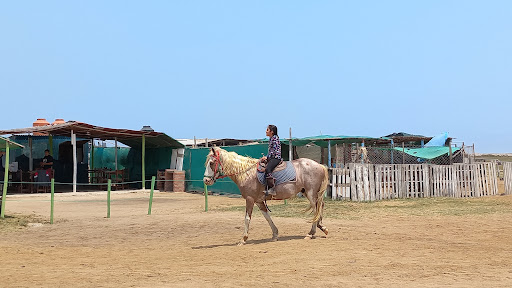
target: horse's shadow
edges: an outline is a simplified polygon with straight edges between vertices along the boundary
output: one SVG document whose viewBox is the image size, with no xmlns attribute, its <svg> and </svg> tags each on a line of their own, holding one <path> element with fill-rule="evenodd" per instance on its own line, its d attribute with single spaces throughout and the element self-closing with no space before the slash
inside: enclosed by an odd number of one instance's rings
<svg viewBox="0 0 512 288">
<path fill-rule="evenodd" d="M 270 238 L 266 239 L 250 240 L 249 239 L 245 245 L 257 244 L 261 244 L 271 242 L 277 242 L 288 241 L 293 240 L 304 239 L 304 236 L 282 236 L 284 237 L 279 237 L 278 241 L 275 241 Z M 212 248 L 223 247 L 238 246 L 238 243 L 226 243 L 224 244 L 217 244 L 201 246 L 196 246 L 190 248 L 194 249 L 207 249 Z"/>
</svg>

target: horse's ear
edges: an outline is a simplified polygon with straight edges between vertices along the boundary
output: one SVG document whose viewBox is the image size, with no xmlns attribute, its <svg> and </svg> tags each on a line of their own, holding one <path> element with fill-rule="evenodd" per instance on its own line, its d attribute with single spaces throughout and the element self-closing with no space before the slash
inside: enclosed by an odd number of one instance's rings
<svg viewBox="0 0 512 288">
<path fill-rule="evenodd" d="M 213 147 L 212 146 L 211 150 L 214 155 L 215 155 L 215 151 Z"/>
</svg>

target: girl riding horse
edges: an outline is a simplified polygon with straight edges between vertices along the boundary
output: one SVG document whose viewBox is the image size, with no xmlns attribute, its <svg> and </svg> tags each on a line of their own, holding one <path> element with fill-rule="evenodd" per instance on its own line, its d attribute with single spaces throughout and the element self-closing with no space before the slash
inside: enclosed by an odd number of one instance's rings
<svg viewBox="0 0 512 288">
<path fill-rule="evenodd" d="M 270 195 L 276 195 L 274 188 L 275 179 L 272 175 L 272 171 L 274 170 L 277 165 L 279 165 L 282 160 L 281 151 L 281 145 L 278 134 L 276 125 L 268 125 L 266 132 L 266 136 L 270 137 L 269 141 L 268 152 L 267 156 L 262 157 L 263 162 L 266 160 L 265 176 L 267 185 L 266 193 Z"/>
</svg>

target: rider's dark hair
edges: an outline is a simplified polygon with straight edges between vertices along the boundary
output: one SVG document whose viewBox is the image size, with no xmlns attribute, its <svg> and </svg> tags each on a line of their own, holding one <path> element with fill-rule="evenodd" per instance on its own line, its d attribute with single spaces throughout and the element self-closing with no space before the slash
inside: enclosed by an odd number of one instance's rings
<svg viewBox="0 0 512 288">
<path fill-rule="evenodd" d="M 278 130 L 276 126 L 274 125 L 268 125 L 269 130 L 273 132 L 273 135 L 278 135 Z"/>
</svg>

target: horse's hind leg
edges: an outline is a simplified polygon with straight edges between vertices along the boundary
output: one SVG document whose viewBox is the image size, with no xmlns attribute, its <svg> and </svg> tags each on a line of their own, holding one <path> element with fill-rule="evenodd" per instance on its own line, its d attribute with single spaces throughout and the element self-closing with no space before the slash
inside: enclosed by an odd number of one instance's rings
<svg viewBox="0 0 512 288">
<path fill-rule="evenodd" d="M 323 232 L 324 232 L 325 235 L 328 235 L 328 231 L 327 227 L 325 227 L 322 223 L 322 216 L 319 221 L 317 223 L 317 227 Z"/>
<path fill-rule="evenodd" d="M 321 215 L 320 218 L 318 222 L 317 223 L 317 227 L 323 232 L 324 232 L 325 235 L 328 235 L 328 231 L 327 227 L 324 226 L 322 222 L 323 217 Z M 325 204 L 326 203 L 322 203 L 322 210 L 323 208 Z"/>
<path fill-rule="evenodd" d="M 262 213 L 265 218 L 269 224 L 272 230 L 273 235 L 272 239 L 273 241 L 277 241 L 278 239 L 278 229 L 275 225 L 272 220 L 269 212 L 265 204 L 263 203 L 256 203 L 257 207 L 258 206 Z"/>
<path fill-rule="evenodd" d="M 315 214 L 316 212 L 316 203 L 317 199 L 312 196 L 313 195 L 312 191 L 306 191 L 306 196 L 310 202 L 310 204 L 312 208 L 312 213 Z M 308 233 L 304 239 L 312 239 L 314 236 L 316 232 L 317 224 L 321 222 L 319 221 L 317 222 L 313 222 L 312 225 L 310 232 Z"/>
<path fill-rule="evenodd" d="M 310 231 L 306 236 L 304 239 L 311 239 L 315 236 L 316 230 L 317 226 L 322 232 L 324 232 L 326 236 L 328 234 L 328 230 L 322 223 L 322 216 L 320 216 L 319 220 L 316 222 L 312 222 L 312 227 Z M 312 209 L 312 213 L 316 215 L 316 207 L 317 201 L 318 201 L 316 197 L 313 197 L 313 193 L 306 193 L 306 196 L 310 202 Z M 323 207 L 319 208 L 323 210 L 325 203 L 322 202 L 322 206 Z"/>
<path fill-rule="evenodd" d="M 252 215 L 252 213 L 254 205 L 254 201 L 251 197 L 247 197 L 246 202 L 246 211 L 244 223 L 245 223 L 245 227 L 243 237 L 239 243 L 238 244 L 239 246 L 245 244 L 248 238 L 249 226 Z"/>
</svg>

